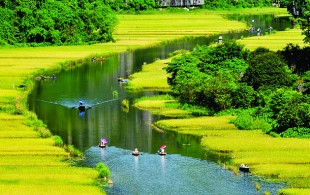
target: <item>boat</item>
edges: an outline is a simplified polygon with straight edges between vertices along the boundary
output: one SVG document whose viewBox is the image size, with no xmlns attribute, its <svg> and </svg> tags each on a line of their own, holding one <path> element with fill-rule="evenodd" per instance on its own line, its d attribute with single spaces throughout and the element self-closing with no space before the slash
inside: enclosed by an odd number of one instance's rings
<svg viewBox="0 0 310 195">
<path fill-rule="evenodd" d="M 141 154 L 133 152 L 132 151 L 132 155 L 137 156 L 139 156 Z"/>
<path fill-rule="evenodd" d="M 101 148 L 105 148 L 106 146 L 104 143 L 103 145 L 101 144 L 97 145 Z"/>
<path fill-rule="evenodd" d="M 250 172 L 250 168 L 246 165 L 245 164 L 241 164 L 239 167 L 239 170 L 243 172 Z"/>
<path fill-rule="evenodd" d="M 107 143 L 108 143 L 108 140 L 105 138 L 101 138 L 101 141 L 98 146 L 101 148 L 105 148 Z"/>
<path fill-rule="evenodd" d="M 162 156 L 167 154 L 168 153 L 162 152 L 158 152 L 158 154 Z"/>
</svg>

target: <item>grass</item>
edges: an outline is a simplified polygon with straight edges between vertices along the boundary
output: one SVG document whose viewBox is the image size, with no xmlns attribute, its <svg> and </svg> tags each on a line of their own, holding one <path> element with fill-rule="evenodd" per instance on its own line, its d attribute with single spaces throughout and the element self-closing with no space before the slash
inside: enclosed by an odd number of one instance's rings
<svg viewBox="0 0 310 195">
<path fill-rule="evenodd" d="M 270 35 L 257 37 L 255 36 L 238 40 L 236 41 L 246 46 L 247 49 L 253 50 L 257 48 L 258 47 L 266 47 L 273 51 L 282 50 L 288 43 L 292 43 L 297 44 L 302 47 L 304 46 L 308 46 L 303 41 L 304 37 L 305 36 L 301 35 L 301 30 L 299 29 L 289 29 L 291 30 L 277 32 Z"/>
<path fill-rule="evenodd" d="M 163 68 L 166 67 L 166 63 L 170 61 L 172 59 L 167 59 L 163 60 L 158 60 L 151 64 L 144 65 L 142 68 L 142 71 L 130 75 L 131 80 L 126 87 L 129 90 L 136 90 L 134 91 L 143 90 L 162 91 L 166 91 L 166 92 L 170 90 L 170 88 L 167 82 L 167 77 L 169 76 Z"/>
<path fill-rule="evenodd" d="M 94 56 L 108 56 L 115 53 L 130 51 L 135 49 L 169 42 L 176 39 L 181 39 L 185 36 L 191 37 L 198 36 L 204 36 L 216 33 L 244 29 L 246 25 L 239 22 L 226 20 L 219 15 L 201 12 L 189 14 L 182 13 L 165 15 L 161 14 L 147 15 L 119 15 L 119 24 L 115 30 L 114 37 L 116 42 L 91 45 L 24 48 L 0 48 L 0 144 L 0 171 L 1 175 L 0 184 L 0 194 L 105 194 L 96 181 L 99 173 L 93 169 L 74 167 L 68 162 L 69 154 L 64 148 L 56 147 L 54 137 L 42 139 L 34 129 L 33 123 L 28 121 L 36 121 L 36 117 L 27 111 L 26 98 L 33 85 L 33 78 L 42 74 L 75 68 L 83 59 L 89 60 Z M 23 83 L 27 84 L 25 88 L 17 87 Z M 25 126 L 26 122 L 33 126 Z"/>
</svg>

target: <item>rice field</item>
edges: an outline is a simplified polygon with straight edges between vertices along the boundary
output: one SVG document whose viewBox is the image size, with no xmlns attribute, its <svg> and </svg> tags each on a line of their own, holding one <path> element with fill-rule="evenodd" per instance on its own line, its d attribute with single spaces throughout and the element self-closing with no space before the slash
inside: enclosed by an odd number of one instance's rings
<svg viewBox="0 0 310 195">
<path fill-rule="evenodd" d="M 144 65 L 143 64 L 142 71 L 130 75 L 130 80 L 131 80 L 126 87 L 126 89 L 131 90 L 137 91 L 142 90 L 163 91 L 167 91 L 171 90 L 167 82 L 167 77 L 169 76 L 163 68 L 166 67 L 166 63 L 170 61 L 172 59 L 167 59 L 163 60 L 158 60 L 153 63 Z"/>
<path fill-rule="evenodd" d="M 233 125 L 229 123 L 231 117 L 224 117 L 202 117 L 186 119 L 175 119 L 161 120 L 154 123 L 155 127 L 161 130 L 175 131 L 179 133 L 189 134 L 203 136 L 201 142 L 202 146 L 219 154 L 227 154 L 234 159 L 230 162 L 221 162 L 229 165 L 236 173 L 240 164 L 246 164 L 250 166 L 252 174 L 256 175 L 263 176 L 270 180 L 288 182 L 289 187 L 280 191 L 286 194 L 308 194 L 310 191 L 310 143 L 309 139 L 283 138 L 274 138 L 258 130 L 253 131 L 243 130 L 239 130 Z"/>
<path fill-rule="evenodd" d="M 303 41 L 304 37 L 305 36 L 301 35 L 301 30 L 299 29 L 289 29 L 291 30 L 277 32 L 270 35 L 268 35 L 257 37 L 255 36 L 238 40 L 236 41 L 242 44 L 247 48 L 251 50 L 253 50 L 257 48 L 258 47 L 264 47 L 269 48 L 269 49 L 274 51 L 281 50 L 289 43 L 293 43 L 298 45 L 301 47 L 305 46 L 309 46 L 309 44 L 305 44 Z"/>
</svg>

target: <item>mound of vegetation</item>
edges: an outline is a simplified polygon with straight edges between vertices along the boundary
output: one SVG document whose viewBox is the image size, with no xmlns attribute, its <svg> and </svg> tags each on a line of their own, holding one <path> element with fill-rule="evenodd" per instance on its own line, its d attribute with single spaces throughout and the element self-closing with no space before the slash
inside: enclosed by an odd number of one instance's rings
<svg viewBox="0 0 310 195">
<path fill-rule="evenodd" d="M 198 46 L 191 54 L 184 54 L 173 59 L 165 69 L 172 76 L 167 80 L 172 89 L 172 94 L 179 99 L 182 104 L 186 104 L 206 107 L 211 110 L 213 114 L 229 110 L 238 110 L 238 116 L 233 122 L 241 129 L 263 129 L 266 133 L 270 133 L 276 136 L 281 135 L 287 137 L 308 137 L 310 126 L 310 89 L 309 85 L 310 77 L 310 72 L 308 67 L 305 62 L 300 60 L 304 52 L 300 52 L 294 56 L 284 55 L 291 51 L 308 50 L 309 48 L 300 49 L 296 46 L 289 45 L 282 51 L 274 52 L 264 48 L 259 48 L 251 52 L 242 45 L 233 41 L 213 46 Z M 298 67 L 294 69 L 291 67 Z"/>
<path fill-rule="evenodd" d="M 16 1 L 18 0 L 8 1 L 0 1 L 0 17 L 1 21 L 0 26 L 0 45 L 29 45 L 33 46 L 52 45 L 68 45 L 87 44 L 101 42 L 107 42 L 113 40 L 112 35 L 113 29 L 117 22 L 117 19 L 115 14 L 110 7 L 105 5 L 102 0 L 69 1 L 63 0 L 51 1 L 53 0 L 31 1 Z"/>
</svg>

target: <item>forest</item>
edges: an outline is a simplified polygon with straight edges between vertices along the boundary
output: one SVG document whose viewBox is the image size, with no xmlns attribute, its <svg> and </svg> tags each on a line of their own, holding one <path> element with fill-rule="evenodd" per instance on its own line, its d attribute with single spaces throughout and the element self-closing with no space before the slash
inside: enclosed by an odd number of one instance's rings
<svg viewBox="0 0 310 195">
<path fill-rule="evenodd" d="M 261 47 L 251 52 L 235 41 L 233 41 L 213 46 L 197 46 L 192 53 L 187 53 L 173 59 L 165 69 L 172 76 L 168 78 L 168 82 L 172 89 L 172 93 L 185 107 L 196 106 L 204 108 L 198 115 L 207 115 L 211 116 L 220 114 L 224 112 L 239 116 L 232 122 L 240 129 L 263 129 L 263 131 L 274 136 L 310 138 L 310 70 L 308 53 L 310 48 L 308 47 L 301 49 L 298 45 L 289 44 L 282 50 L 275 52 Z"/>
<path fill-rule="evenodd" d="M 143 11 L 150 14 L 154 10 L 162 7 L 162 1 L 152 0 L 83 0 L 42 0 L 38 1 L 32 0 L 0 0 L 0 17 L 1 21 L 0 28 L 0 46 L 13 46 L 17 47 L 28 46 L 70 45 L 94 44 L 94 43 L 114 41 L 112 34 L 117 23 L 116 13 L 127 13 L 138 14 Z M 205 4 L 195 8 L 200 9 L 223 9 L 246 8 L 270 6 L 272 5 L 282 7 L 287 7 L 293 14 L 292 2 L 287 0 L 273 2 L 273 0 L 260 0 L 256 1 L 250 0 L 242 0 L 238 1 L 234 0 L 227 1 L 221 0 L 205 1 Z M 171 9 L 172 12 L 179 10 L 168 7 L 165 9 Z M 305 9 L 296 7 L 297 10 Z M 299 21 L 304 23 L 304 19 Z"/>
<path fill-rule="evenodd" d="M 0 24 L 0 46 L 12 45 L 17 46 L 38 46 L 61 45 L 74 45 L 113 41 L 112 35 L 114 27 L 117 23 L 116 14 L 112 11 L 110 7 L 105 5 L 102 0 L 89 1 L 87 0 L 82 1 L 76 0 L 69 1 L 63 0 L 53 1 L 55 0 L 43 0 L 39 1 L 29 0 L 25 1 L 15 0 L 0 0 L 0 20 L 2 21 Z"/>
</svg>

